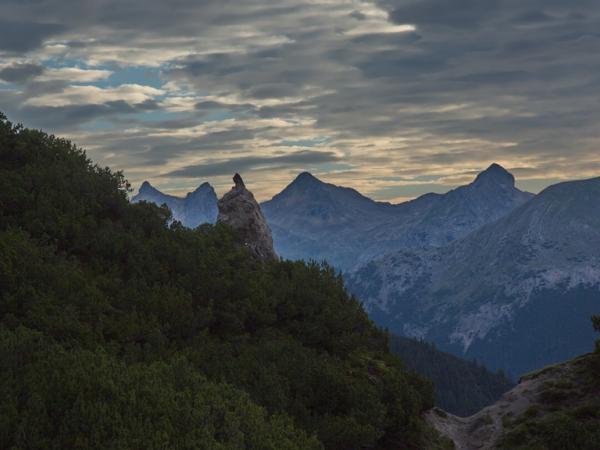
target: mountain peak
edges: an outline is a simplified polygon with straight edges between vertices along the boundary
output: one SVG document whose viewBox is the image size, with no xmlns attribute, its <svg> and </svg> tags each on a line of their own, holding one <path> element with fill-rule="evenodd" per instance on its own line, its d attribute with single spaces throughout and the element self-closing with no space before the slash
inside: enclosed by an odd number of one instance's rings
<svg viewBox="0 0 600 450">
<path fill-rule="evenodd" d="M 292 183 L 292 185 L 300 184 L 304 185 L 317 183 L 321 184 L 322 182 L 317 178 L 309 172 L 305 171 L 301 173 L 300 173 Z"/>
<path fill-rule="evenodd" d="M 198 186 L 194 191 L 187 194 L 187 198 L 188 197 L 194 194 L 199 193 L 210 191 L 214 191 L 213 187 L 208 182 L 204 182 Z"/>
<path fill-rule="evenodd" d="M 235 173 L 233 180 L 235 184 L 235 188 L 240 189 L 246 188 L 242 178 L 239 174 L 240 173 Z"/>
<path fill-rule="evenodd" d="M 139 189 L 139 193 L 150 192 L 158 191 L 147 181 L 144 181 L 140 187 Z"/>
<path fill-rule="evenodd" d="M 507 185 L 514 188 L 515 183 L 515 179 L 513 175 L 500 165 L 496 163 L 492 163 L 487 169 L 480 173 L 479 173 L 474 182 L 475 185 L 491 184 L 498 185 Z"/>
</svg>

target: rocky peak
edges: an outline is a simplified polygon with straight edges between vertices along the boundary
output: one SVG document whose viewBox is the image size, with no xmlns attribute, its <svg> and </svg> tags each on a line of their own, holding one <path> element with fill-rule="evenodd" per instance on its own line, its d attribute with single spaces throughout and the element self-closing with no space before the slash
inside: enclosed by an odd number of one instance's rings
<svg viewBox="0 0 600 450">
<path fill-rule="evenodd" d="M 192 197 L 209 195 L 216 198 L 216 193 L 215 193 L 213 188 L 208 182 L 204 182 L 199 186 L 193 192 L 189 192 L 186 196 L 187 198 Z"/>
<path fill-rule="evenodd" d="M 496 163 L 493 163 L 484 171 L 478 174 L 473 184 L 476 186 L 489 185 L 499 185 L 509 187 L 514 187 L 515 183 L 515 179 L 513 175 L 500 165 Z"/>
<path fill-rule="evenodd" d="M 296 178 L 296 182 L 312 182 L 319 181 L 316 177 L 309 172 L 304 172 L 300 173 Z"/>
<path fill-rule="evenodd" d="M 288 187 L 287 190 L 299 190 L 313 189 L 326 185 L 324 183 L 309 172 L 301 172 Z"/>
<path fill-rule="evenodd" d="M 158 191 L 147 181 L 144 181 L 140 187 L 139 189 L 139 193 L 147 193 L 154 192 Z"/>
<path fill-rule="evenodd" d="M 276 260 L 278 257 L 274 249 L 271 231 L 261 210 L 252 193 L 245 186 L 244 182 L 239 174 L 235 174 L 233 180 L 236 185 L 218 201 L 218 213 L 217 222 L 229 225 L 237 231 L 244 245 L 256 256 L 263 261 Z"/>
<path fill-rule="evenodd" d="M 245 189 L 245 185 L 241 176 L 237 173 L 236 173 L 233 178 L 234 184 L 235 184 L 234 188 L 237 189 Z"/>
</svg>

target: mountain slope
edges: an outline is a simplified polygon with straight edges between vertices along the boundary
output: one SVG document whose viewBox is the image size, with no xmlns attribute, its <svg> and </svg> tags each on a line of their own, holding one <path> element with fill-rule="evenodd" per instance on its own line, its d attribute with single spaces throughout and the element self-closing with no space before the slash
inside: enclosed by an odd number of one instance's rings
<svg viewBox="0 0 600 450">
<path fill-rule="evenodd" d="M 195 191 L 188 193 L 184 198 L 164 194 L 152 186 L 149 182 L 145 181 L 141 186 L 137 195 L 132 198 L 133 203 L 144 201 L 153 203 L 159 206 L 166 204 L 173 214 L 173 218 L 179 221 L 185 226 L 190 228 L 194 228 L 203 223 L 215 223 L 217 215 L 217 196 L 212 186 L 208 183 L 202 183 Z"/>
<path fill-rule="evenodd" d="M 347 267 L 365 247 L 368 230 L 394 217 L 395 213 L 392 205 L 371 200 L 352 189 L 325 183 L 305 171 L 280 193 L 261 205 L 273 233 L 276 250 L 282 257 L 290 259 L 317 260 L 325 260 L 338 267 Z"/>
<path fill-rule="evenodd" d="M 0 114 L 0 374 L 0 390 L 2 394 L 0 448 L 244 448 L 257 450 L 296 449 L 423 448 L 422 441 L 432 439 L 420 415 L 434 403 L 431 384 L 404 369 L 399 359 L 389 353 L 385 334 L 374 326 L 358 302 L 346 293 L 341 279 L 331 268 L 298 262 L 259 262 L 242 244 L 231 228 L 221 224 L 190 229 L 169 222 L 169 212 L 146 202 L 129 203 L 124 178 L 90 162 L 83 152 L 67 141 L 33 130 L 15 127 Z"/>
<path fill-rule="evenodd" d="M 277 251 L 284 257 L 292 259 L 324 259 L 339 268 L 347 270 L 357 264 L 399 249 L 441 246 L 465 235 L 485 224 L 496 220 L 530 199 L 532 195 L 516 189 L 514 185 L 514 177 L 499 165 L 494 164 L 478 175 L 473 183 L 455 189 L 443 195 L 427 194 L 412 201 L 395 205 L 373 201 L 351 189 L 324 183 L 307 173 L 303 173 L 279 194 L 262 206 L 273 232 Z"/>
<path fill-rule="evenodd" d="M 401 358 L 406 367 L 433 381 L 436 393 L 436 405 L 453 414 L 461 416 L 468 416 L 493 403 L 503 394 L 514 386 L 514 382 L 501 373 L 492 373 L 483 366 L 475 362 L 470 362 L 448 353 L 440 351 L 432 344 L 408 338 L 391 335 L 390 340 L 390 351 Z"/>
<path fill-rule="evenodd" d="M 431 425 L 454 442 L 456 450 L 489 449 L 524 450 L 537 449 L 560 450 L 595 450 L 600 440 L 600 356 L 596 353 L 582 356 L 570 361 L 546 368 L 541 371 L 523 377 L 515 388 L 503 395 L 498 402 L 469 417 L 457 417 L 437 408 L 427 412 L 426 418 Z"/>
<path fill-rule="evenodd" d="M 488 367 L 504 369 L 514 375 L 588 351 L 592 333 L 586 325 L 589 317 L 600 309 L 600 178 L 588 180 L 563 183 L 548 188 L 534 198 L 505 217 L 445 247 L 419 251 L 401 251 L 372 262 L 355 271 L 348 279 L 349 288 L 364 302 L 375 321 L 401 334 L 416 336 L 435 342 L 443 349 L 483 361 Z"/>
</svg>

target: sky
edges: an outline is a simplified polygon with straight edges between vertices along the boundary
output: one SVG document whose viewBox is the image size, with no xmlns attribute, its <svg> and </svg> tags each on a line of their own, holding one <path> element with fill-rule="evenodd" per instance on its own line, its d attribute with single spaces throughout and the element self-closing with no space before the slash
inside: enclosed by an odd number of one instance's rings
<svg viewBox="0 0 600 450">
<path fill-rule="evenodd" d="M 0 108 L 11 120 L 71 139 L 98 164 L 122 171 L 136 189 L 145 179 L 165 192 L 182 195 L 208 180 L 221 194 L 232 185 L 231 175 L 238 171 L 260 200 L 269 199 L 302 171 L 310 171 L 322 180 L 351 187 L 378 200 L 401 201 L 429 192 L 443 192 L 472 180 L 476 173 L 496 161 L 515 173 L 520 187 L 535 192 L 560 180 L 600 176 L 600 2 L 593 0 L 370 0 L 0 0 Z"/>
</svg>

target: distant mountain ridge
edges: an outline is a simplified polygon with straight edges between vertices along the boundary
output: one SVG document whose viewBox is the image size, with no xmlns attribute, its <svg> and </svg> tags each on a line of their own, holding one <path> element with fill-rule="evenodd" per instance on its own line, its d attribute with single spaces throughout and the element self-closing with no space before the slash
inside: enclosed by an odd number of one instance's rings
<svg viewBox="0 0 600 450">
<path fill-rule="evenodd" d="M 442 246 L 478 228 L 503 216 L 528 200 L 534 195 L 516 189 L 513 175 L 497 164 L 493 164 L 477 176 L 471 184 L 454 189 L 445 194 L 426 194 L 412 201 L 396 204 L 375 201 L 350 188 L 323 182 L 308 172 L 301 173 L 284 189 L 270 200 L 263 202 L 261 207 L 272 231 L 276 252 L 285 259 L 325 260 L 339 269 L 346 270 L 398 249 Z M 167 204 L 175 219 L 192 228 L 206 222 L 214 224 L 217 214 L 217 198 L 213 188 L 205 182 L 195 191 L 182 198 L 164 194 L 145 181 L 132 202 L 144 200 L 158 204 Z"/>
<path fill-rule="evenodd" d="M 458 187 L 445 194 L 426 194 L 411 201 L 395 204 L 372 200 L 354 189 L 323 182 L 308 172 L 301 173 L 284 189 L 270 200 L 260 204 L 272 232 L 276 251 L 283 259 L 326 260 L 338 269 L 347 270 L 399 249 L 419 249 L 444 245 L 502 217 L 531 198 L 533 194 L 521 191 L 515 187 L 515 177 L 498 164 L 492 164 L 468 185 Z M 217 198 L 213 188 L 205 182 L 197 190 L 183 198 L 165 195 L 145 181 L 132 201 L 146 200 L 160 205 L 164 203 L 172 210 L 175 219 L 192 228 L 204 222 L 215 223 L 217 212 Z"/>
<path fill-rule="evenodd" d="M 261 205 L 273 232 L 276 249 L 281 256 L 290 259 L 325 260 L 338 267 L 344 267 L 351 263 L 365 245 L 365 235 L 372 226 L 391 220 L 394 216 L 394 206 L 388 203 L 377 202 L 350 188 L 325 183 L 305 171 L 281 192 Z"/>
<path fill-rule="evenodd" d="M 179 221 L 185 226 L 190 228 L 194 228 L 203 223 L 215 223 L 218 214 L 217 203 L 217 197 L 213 187 L 207 182 L 202 183 L 197 189 L 189 193 L 184 197 L 178 197 L 165 194 L 152 186 L 148 181 L 144 181 L 139 190 L 138 194 L 132 198 L 132 202 L 146 201 L 160 205 L 166 204 L 173 214 L 173 218 Z"/>
<path fill-rule="evenodd" d="M 442 246 L 500 218 L 527 201 L 534 195 L 516 189 L 513 175 L 497 164 L 493 164 L 478 175 L 471 184 L 454 189 L 445 194 L 426 194 L 414 200 L 396 205 L 374 201 L 351 189 L 324 183 L 308 173 L 301 174 L 288 186 L 271 200 L 263 203 L 262 208 L 273 231 L 276 248 L 279 254 L 290 259 L 324 259 L 340 269 L 347 270 L 358 264 L 399 249 Z"/>
<path fill-rule="evenodd" d="M 347 277 L 348 286 L 362 300 L 376 322 L 400 334 L 418 337 L 432 341 L 445 350 L 468 357 L 475 357 L 491 368 L 502 368 L 515 375 L 589 351 L 593 333 L 588 324 L 590 315 L 600 312 L 600 178 L 562 183 L 550 187 L 508 215 L 444 247 L 419 250 L 402 250 L 365 264 Z"/>
</svg>

